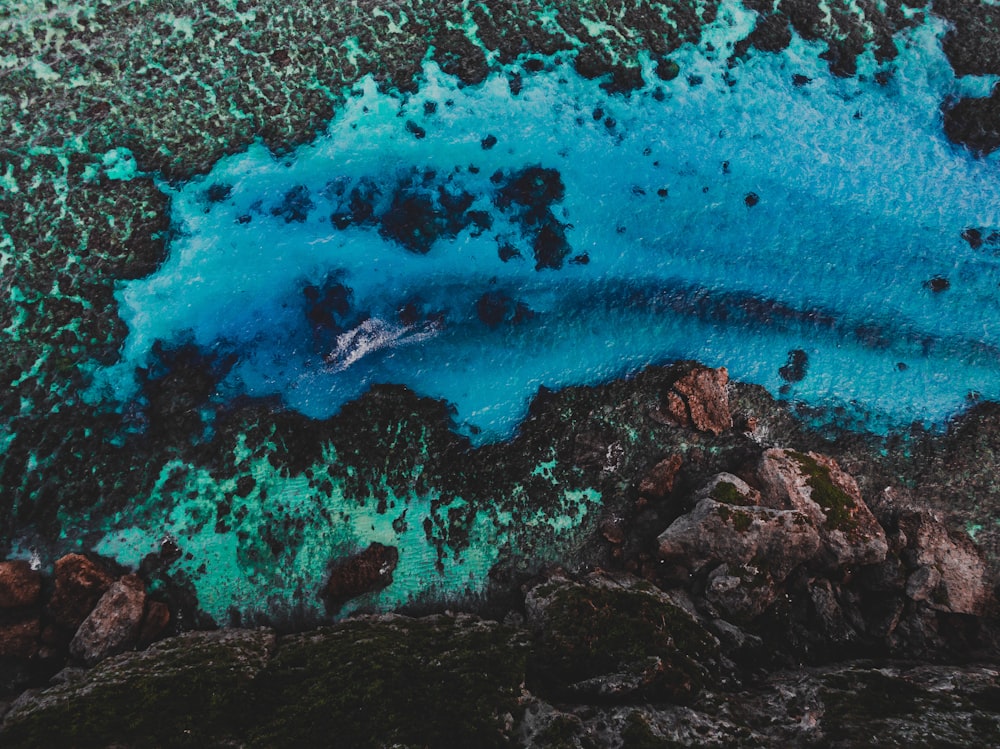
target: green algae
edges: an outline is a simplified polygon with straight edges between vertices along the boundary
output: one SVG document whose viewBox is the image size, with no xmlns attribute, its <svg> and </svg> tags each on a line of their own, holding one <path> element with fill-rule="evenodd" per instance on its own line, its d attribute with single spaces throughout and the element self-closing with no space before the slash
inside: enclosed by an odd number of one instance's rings
<svg viewBox="0 0 1000 749">
<path fill-rule="evenodd" d="M 791 455 L 798 462 L 807 478 L 807 483 L 811 489 L 810 498 L 821 507 L 826 517 L 826 526 L 836 530 L 847 530 L 853 526 L 853 510 L 856 505 L 855 500 L 832 482 L 829 469 L 821 465 L 812 457 L 803 453 L 792 451 Z"/>
<path fill-rule="evenodd" d="M 752 525 L 754 520 L 753 516 L 746 512 L 726 505 L 719 505 L 716 509 L 717 514 L 723 521 L 732 525 L 737 532 L 744 533 L 748 531 Z"/>
</svg>

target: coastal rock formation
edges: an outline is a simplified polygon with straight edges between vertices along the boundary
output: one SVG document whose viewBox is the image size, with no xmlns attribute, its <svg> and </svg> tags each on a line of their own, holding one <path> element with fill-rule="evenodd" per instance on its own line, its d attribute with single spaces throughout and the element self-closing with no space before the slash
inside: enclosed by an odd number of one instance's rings
<svg viewBox="0 0 1000 749">
<path fill-rule="evenodd" d="M 820 535 L 828 563 L 835 567 L 875 564 L 884 560 L 888 549 L 884 531 L 862 499 L 856 481 L 841 470 L 833 459 L 814 453 L 803 453 L 791 450 L 772 449 L 765 452 L 756 470 L 756 476 L 762 487 L 762 504 L 777 509 L 795 509 L 807 516 Z"/>
<path fill-rule="evenodd" d="M 716 435 L 732 428 L 733 422 L 729 407 L 729 399 L 727 386 L 729 381 L 728 370 L 724 367 L 709 369 L 699 365 L 675 382 L 666 397 L 667 413 L 677 424 Z"/>
<path fill-rule="evenodd" d="M 594 573 L 577 582 L 558 574 L 527 591 L 525 603 L 529 626 L 535 635 L 529 666 L 529 682 L 542 693 L 558 698 L 689 702 L 707 681 L 713 663 L 718 656 L 718 641 L 666 593 L 645 581 L 628 576 L 616 576 Z"/>
<path fill-rule="evenodd" d="M 662 558 L 685 566 L 696 573 L 708 565 L 747 565 L 753 562 L 765 565 L 772 580 L 781 583 L 794 568 L 814 557 L 821 545 L 820 537 L 809 516 L 798 509 L 775 509 L 757 506 L 760 495 L 739 478 L 729 474 L 719 474 L 700 493 L 700 498 L 692 511 L 673 522 L 658 538 L 659 552 Z"/>
</svg>

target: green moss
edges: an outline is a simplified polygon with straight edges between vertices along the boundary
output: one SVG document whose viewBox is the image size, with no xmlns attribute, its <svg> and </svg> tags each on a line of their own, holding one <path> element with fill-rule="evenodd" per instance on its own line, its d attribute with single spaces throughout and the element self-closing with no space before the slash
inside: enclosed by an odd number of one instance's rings
<svg viewBox="0 0 1000 749">
<path fill-rule="evenodd" d="M 357 748 L 390 746 L 503 747 L 510 743 L 504 733 L 508 720 L 517 718 L 527 645 L 513 629 L 473 619 L 441 617 L 430 619 L 399 619 L 388 622 L 356 621 L 284 640 L 269 661 L 265 633 L 238 635 L 248 641 L 242 646 L 181 638 L 117 664 L 101 665 L 30 713 L 7 722 L 0 745 L 15 747 L 197 747 L 229 745 L 266 748 L 337 746 Z"/>
<path fill-rule="evenodd" d="M 711 492 L 711 497 L 717 501 L 722 503 L 734 505 L 746 505 L 746 499 L 734 483 L 726 481 L 719 481 L 713 488 Z"/>
<path fill-rule="evenodd" d="M 803 472 L 807 477 L 807 483 L 811 490 L 811 499 L 821 507 L 826 517 L 826 523 L 829 528 L 839 530 L 846 530 L 853 526 L 853 516 L 852 511 L 856 505 L 855 500 L 833 483 L 829 469 L 821 465 L 809 455 L 791 450 L 791 455 L 799 464 Z"/>
<path fill-rule="evenodd" d="M 101 747 L 122 744 L 135 747 L 202 747 L 208 738 L 216 744 L 236 738 L 254 716 L 256 676 L 266 654 L 263 637 L 241 646 L 180 638 L 166 641 L 160 649 L 123 666 L 107 661 L 34 712 L 6 723 L 0 745 L 23 747 Z"/>
<path fill-rule="evenodd" d="M 731 524 L 737 532 L 744 533 L 748 531 L 752 525 L 754 519 L 752 515 L 744 511 L 724 506 L 720 506 L 716 508 L 717 515 L 724 521 Z"/>
</svg>

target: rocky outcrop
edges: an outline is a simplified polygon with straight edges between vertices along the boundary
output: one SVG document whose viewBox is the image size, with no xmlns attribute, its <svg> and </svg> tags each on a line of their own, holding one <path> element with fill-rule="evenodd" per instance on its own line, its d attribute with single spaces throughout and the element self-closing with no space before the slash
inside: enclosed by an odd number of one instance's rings
<svg viewBox="0 0 1000 749">
<path fill-rule="evenodd" d="M 107 657 L 121 652 L 136 645 L 145 610 L 146 594 L 144 582 L 135 575 L 127 575 L 112 584 L 77 630 L 70 644 L 70 654 L 90 666 Z"/>
<path fill-rule="evenodd" d="M 68 672 L 45 690 L 28 692 L 13 704 L 0 729 L 0 745 L 21 747 L 88 746 L 222 746 L 297 747 L 335 744 L 349 747 L 405 746 L 509 746 L 522 689 L 527 645 L 524 631 L 468 616 L 415 618 L 384 616 L 361 618 L 306 633 L 281 637 L 269 629 L 192 632 L 158 642 L 145 651 L 117 655 L 86 671 Z"/>
<path fill-rule="evenodd" d="M 793 569 L 814 557 L 821 546 L 819 534 L 807 515 L 799 509 L 774 509 L 757 505 L 760 495 L 739 478 L 730 474 L 720 474 L 702 491 L 694 509 L 671 524 L 658 538 L 659 552 L 663 559 L 686 566 L 695 573 L 710 565 L 742 566 L 753 563 L 764 569 L 774 582 L 782 582 Z"/>
<path fill-rule="evenodd" d="M 729 405 L 728 385 L 729 379 L 728 371 L 724 366 L 713 370 L 699 365 L 675 382 L 666 396 L 666 408 L 668 416 L 678 425 L 718 435 L 732 428 L 733 421 Z"/>
<path fill-rule="evenodd" d="M 795 509 L 807 516 L 822 538 L 823 561 L 833 567 L 856 566 L 875 564 L 885 559 L 888 549 L 884 531 L 862 498 L 855 480 L 839 468 L 836 461 L 816 453 L 804 453 L 783 449 L 772 449 L 765 452 L 756 469 L 756 477 L 760 484 L 764 505 L 778 509 Z"/>
<path fill-rule="evenodd" d="M 656 540 L 663 567 L 662 584 L 683 587 L 705 617 L 748 629 L 738 639 L 757 637 L 773 644 L 773 654 L 820 661 L 852 654 L 955 652 L 989 640 L 976 635 L 995 603 L 985 559 L 968 538 L 953 532 L 932 512 L 901 502 L 890 489 L 875 504 L 878 517 L 863 500 L 856 481 L 827 456 L 776 448 L 765 450 L 746 474 L 752 484 L 732 474 L 718 474 L 693 495 L 694 508 L 672 521 Z M 759 659 L 760 651 L 751 656 L 733 651 L 736 658 Z"/>
</svg>

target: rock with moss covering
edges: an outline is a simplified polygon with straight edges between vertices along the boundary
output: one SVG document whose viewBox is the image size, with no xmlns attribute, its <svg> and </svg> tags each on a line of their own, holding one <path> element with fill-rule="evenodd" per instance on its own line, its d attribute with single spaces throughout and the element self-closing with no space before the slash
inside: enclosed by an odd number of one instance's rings
<svg viewBox="0 0 1000 749">
<path fill-rule="evenodd" d="M 524 633 L 499 624 L 469 616 L 438 616 L 416 619 L 399 616 L 351 619 L 339 625 L 281 639 L 277 653 L 265 671 L 266 684 L 257 707 L 259 717 L 249 745 L 270 748 L 334 745 L 348 747 L 417 746 L 450 747 L 508 747 L 524 679 L 527 645 Z"/>
<path fill-rule="evenodd" d="M 813 452 L 803 453 L 792 450 L 775 448 L 765 451 L 757 467 L 756 476 L 761 487 L 763 505 L 777 509 L 798 510 L 807 516 L 820 534 L 823 556 L 819 561 L 832 568 L 876 564 L 885 560 L 888 550 L 885 532 L 863 500 L 855 480 L 843 471 L 833 459 Z"/>
<path fill-rule="evenodd" d="M 813 558 L 820 547 L 820 537 L 809 516 L 797 509 L 778 509 L 756 506 L 760 501 L 760 494 L 735 475 L 721 474 L 715 477 L 697 494 L 700 498 L 692 511 L 674 521 L 657 539 L 660 556 L 696 572 L 710 565 L 726 564 L 739 567 L 755 562 L 766 567 L 767 575 L 773 582 L 780 583 L 797 566 Z"/>
<path fill-rule="evenodd" d="M 528 591 L 525 604 L 534 641 L 529 668 L 529 688 L 560 698 L 621 701 L 639 699 L 682 703 L 691 700 L 712 678 L 712 670 L 719 653 L 718 641 L 664 591 L 639 578 L 594 573 L 577 582 L 558 574 Z"/>
<path fill-rule="evenodd" d="M 0 745 L 23 747 L 88 746 L 161 746 L 182 747 L 217 746 L 236 737 L 253 720 L 253 698 L 260 685 L 256 681 L 275 646 L 275 634 L 269 630 L 227 630 L 215 632 L 192 632 L 162 641 L 142 652 L 124 654 L 105 661 L 76 678 L 42 691 L 29 691 L 13 703 L 0 731 Z"/>
</svg>

